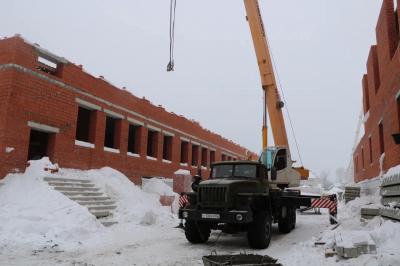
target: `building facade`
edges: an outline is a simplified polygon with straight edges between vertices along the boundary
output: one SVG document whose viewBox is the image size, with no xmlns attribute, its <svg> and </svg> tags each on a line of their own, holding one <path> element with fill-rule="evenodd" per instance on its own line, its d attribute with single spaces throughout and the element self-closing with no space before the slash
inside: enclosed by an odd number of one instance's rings
<svg viewBox="0 0 400 266">
<path fill-rule="evenodd" d="M 13 171 L 23 171 L 28 160 L 35 159 L 47 156 L 61 167 L 84 169 L 98 168 L 108 166 L 121 171 L 133 181 L 139 184 L 141 177 L 163 176 L 170 177 L 177 169 L 188 169 L 193 175 L 200 166 L 204 176 L 208 175 L 211 162 L 217 161 L 255 158 L 255 154 L 240 146 L 202 127 L 196 122 L 166 111 L 163 107 L 153 105 L 146 99 L 136 97 L 126 90 L 117 88 L 101 77 L 95 77 L 85 72 L 81 66 L 76 65 L 61 57 L 55 55 L 35 44 L 30 44 L 18 36 L 0 40 L 0 156 L 0 178 Z"/>
<path fill-rule="evenodd" d="M 361 139 L 353 154 L 355 181 L 358 182 L 378 176 L 381 170 L 386 171 L 392 167 L 400 164 L 400 146 L 399 141 L 400 135 L 400 54 L 399 43 L 400 39 L 399 28 L 399 15 L 400 0 L 397 0 L 396 6 L 393 0 L 384 0 L 383 3 L 376 28 L 376 34 L 377 44 L 372 46 L 370 50 L 367 62 L 367 71 L 362 80 L 365 134 Z"/>
</svg>

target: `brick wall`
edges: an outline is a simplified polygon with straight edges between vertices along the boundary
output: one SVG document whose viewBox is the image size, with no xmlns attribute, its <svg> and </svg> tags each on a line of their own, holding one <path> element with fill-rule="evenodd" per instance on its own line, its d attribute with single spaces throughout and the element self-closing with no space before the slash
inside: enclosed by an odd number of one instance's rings
<svg viewBox="0 0 400 266">
<path fill-rule="evenodd" d="M 380 169 L 380 158 L 384 152 L 383 169 L 385 171 L 394 166 L 400 164 L 400 145 L 395 144 L 392 134 L 400 133 L 400 116 L 397 103 L 400 90 L 400 62 L 399 37 L 399 26 L 398 11 L 394 9 L 394 4 L 393 0 L 384 0 L 382 6 L 378 21 L 376 28 L 376 33 L 377 45 L 371 46 L 367 62 L 367 74 L 362 78 L 363 101 L 365 117 L 364 125 L 365 133 L 362 137 L 353 155 L 355 174 L 355 179 L 357 182 L 374 177 L 379 175 Z M 383 142 L 384 147 L 382 151 L 381 143 Z M 380 123 L 382 134 L 380 135 Z"/>
<path fill-rule="evenodd" d="M 222 156 L 238 159 L 244 159 L 250 156 L 255 159 L 256 155 L 244 148 L 204 128 L 198 123 L 167 111 L 162 107 L 151 104 L 148 100 L 139 98 L 124 89 L 118 89 L 101 77 L 94 77 L 82 70 L 82 66 L 75 65 L 62 58 L 58 57 L 39 47 L 28 43 L 18 36 L 0 41 L 0 154 L 3 158 L 0 162 L 0 178 L 14 169 L 24 170 L 28 156 L 31 129 L 40 130 L 48 133 L 48 142 L 47 155 L 62 167 L 89 169 L 110 166 L 126 174 L 132 181 L 139 182 L 142 176 L 172 176 L 173 172 L 179 169 L 188 169 L 194 174 L 197 168 L 190 166 L 192 154 L 192 145 L 199 145 L 207 150 L 207 166 L 203 168 L 203 175 L 208 176 L 211 151 L 215 151 L 215 160 L 221 160 Z M 76 142 L 76 133 L 78 110 L 79 106 L 91 110 L 91 117 L 89 137 L 90 143 Z M 104 149 L 106 116 L 113 116 L 117 118 L 114 140 L 117 149 Z M 129 124 L 139 125 L 138 137 L 138 154 L 128 153 L 128 134 Z M 154 159 L 147 157 L 148 131 L 158 131 L 156 143 L 157 154 Z M 163 160 L 163 134 L 172 136 L 171 160 Z M 181 140 L 189 141 L 188 158 L 189 165 L 181 164 Z M 38 62 L 38 56 L 57 63 L 56 67 L 50 71 L 43 70 L 42 64 Z M 5 147 L 13 147 L 14 151 L 6 154 Z M 200 147 L 198 157 L 202 159 Z"/>
</svg>

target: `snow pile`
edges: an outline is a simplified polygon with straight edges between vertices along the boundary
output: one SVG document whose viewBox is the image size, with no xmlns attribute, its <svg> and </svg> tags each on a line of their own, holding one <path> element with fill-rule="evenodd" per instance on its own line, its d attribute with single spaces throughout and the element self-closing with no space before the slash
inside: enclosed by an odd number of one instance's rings
<svg viewBox="0 0 400 266">
<path fill-rule="evenodd" d="M 396 166 L 391 168 L 386 172 L 385 176 L 389 176 L 397 174 L 400 174 L 400 165 L 398 165 Z"/>
<path fill-rule="evenodd" d="M 97 170 L 82 171 L 71 169 L 59 169 L 59 172 L 53 174 L 45 169 L 58 169 L 57 165 L 53 165 L 47 158 L 37 161 L 30 161 L 30 165 L 23 174 L 9 174 L 4 180 L 4 184 L 0 189 L 0 247 L 38 249 L 56 247 L 63 250 L 71 250 L 94 247 L 98 248 L 126 244 L 136 232 L 141 231 L 144 226 L 157 225 L 162 227 L 177 223 L 176 217 L 171 213 L 171 209 L 161 206 L 158 195 L 145 192 L 131 182 L 125 175 L 108 167 Z M 50 187 L 43 179 L 45 177 L 59 177 L 75 179 L 89 179 L 99 187 L 114 201 L 117 206 L 113 218 L 119 223 L 108 228 L 104 227 L 87 209 Z M 130 234 L 129 238 L 123 235 Z M 168 191 L 164 186 L 163 191 Z"/>
<path fill-rule="evenodd" d="M 358 226 L 361 215 L 361 208 L 365 206 L 380 206 L 380 200 L 379 191 L 377 191 L 374 195 L 364 196 L 355 199 L 351 201 L 346 204 L 342 201 L 338 203 L 338 220 L 342 223 L 348 221 L 352 221 L 356 223 Z"/>
<path fill-rule="evenodd" d="M 0 193 L 0 211 L 1 215 L 0 224 L 0 245 L 26 245 L 34 248 L 38 247 L 58 245 L 62 243 L 64 247 L 79 246 L 85 238 L 95 233 L 98 235 L 102 233 L 104 227 L 83 207 L 65 197 L 64 195 L 50 188 L 47 183 L 43 181 L 43 176 L 52 176 L 49 172 L 44 171 L 45 168 L 55 168 L 49 160 L 46 158 L 39 161 L 30 161 L 30 165 L 24 174 L 11 174 L 6 177 Z"/>
<path fill-rule="evenodd" d="M 149 215 L 148 212 L 153 212 L 155 215 L 152 220 L 160 223 L 164 223 L 169 221 L 173 221 L 175 218 L 169 209 L 161 206 L 158 195 L 146 192 L 132 182 L 124 175 L 120 172 L 114 169 L 107 167 L 99 169 L 84 171 L 73 169 L 60 169 L 59 175 L 67 178 L 82 179 L 86 179 L 90 180 L 103 190 L 113 201 L 116 201 L 117 208 L 114 212 L 114 218 L 120 223 L 149 224 L 145 221 Z M 164 183 L 163 191 L 167 191 L 170 187 Z"/>
<path fill-rule="evenodd" d="M 303 185 L 297 188 L 301 191 L 301 195 L 306 195 L 311 196 L 315 195 L 316 196 L 320 196 L 322 193 L 322 188 L 320 187 L 314 187 L 307 185 Z"/>
<path fill-rule="evenodd" d="M 170 186 L 167 185 L 162 179 L 156 178 L 150 178 L 152 179 L 148 179 L 146 183 L 142 188 L 144 192 L 156 194 L 160 196 L 175 196 L 175 194 Z"/>
<path fill-rule="evenodd" d="M 327 192 L 328 195 L 334 194 L 338 195 L 339 194 L 344 193 L 344 190 L 339 187 L 335 186 L 333 187 L 328 191 Z"/>
</svg>

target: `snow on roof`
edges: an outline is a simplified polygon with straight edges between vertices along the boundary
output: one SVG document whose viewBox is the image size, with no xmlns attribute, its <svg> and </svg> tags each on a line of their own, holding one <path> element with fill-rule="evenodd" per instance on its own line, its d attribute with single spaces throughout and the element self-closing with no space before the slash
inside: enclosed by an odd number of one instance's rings
<svg viewBox="0 0 400 266">
<path fill-rule="evenodd" d="M 191 175 L 190 171 L 188 170 L 182 169 L 180 169 L 176 171 L 175 170 L 174 174 L 179 175 Z"/>
</svg>

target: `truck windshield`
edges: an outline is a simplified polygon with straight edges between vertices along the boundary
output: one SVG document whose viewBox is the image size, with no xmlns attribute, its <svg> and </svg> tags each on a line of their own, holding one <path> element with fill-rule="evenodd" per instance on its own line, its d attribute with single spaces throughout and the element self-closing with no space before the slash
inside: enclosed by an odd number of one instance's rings
<svg viewBox="0 0 400 266">
<path fill-rule="evenodd" d="M 215 179 L 218 178 L 226 178 L 237 177 L 256 178 L 257 176 L 257 166 L 253 164 L 236 164 L 229 165 L 231 164 L 228 164 L 224 165 L 217 165 L 213 167 L 212 174 L 211 178 Z"/>
</svg>

